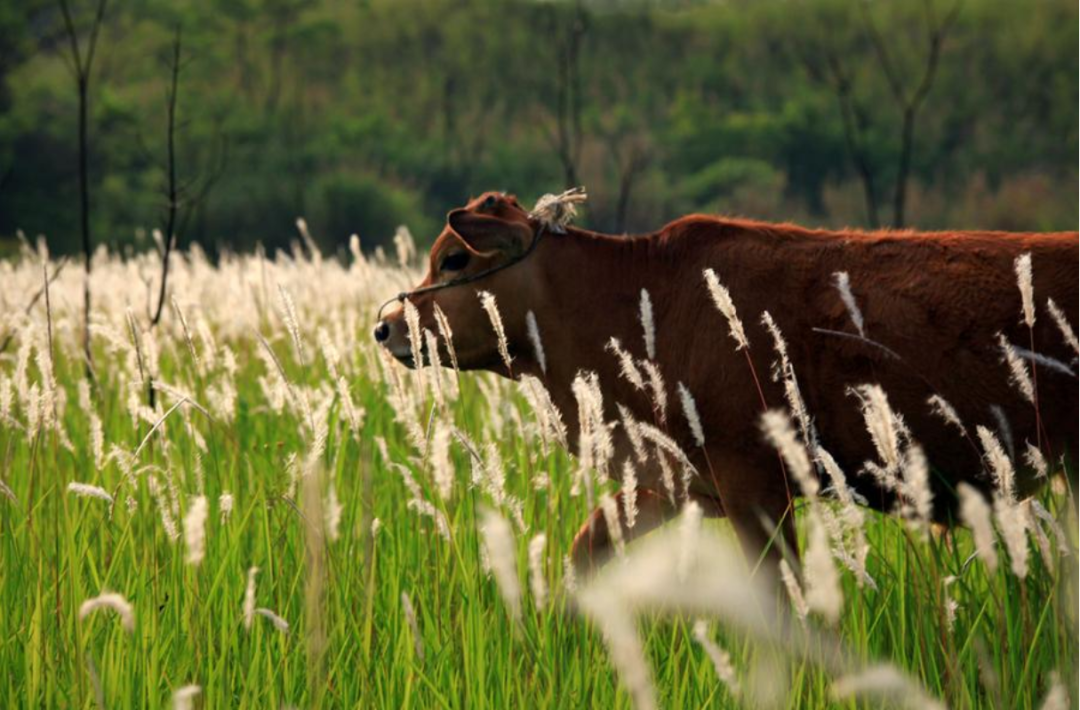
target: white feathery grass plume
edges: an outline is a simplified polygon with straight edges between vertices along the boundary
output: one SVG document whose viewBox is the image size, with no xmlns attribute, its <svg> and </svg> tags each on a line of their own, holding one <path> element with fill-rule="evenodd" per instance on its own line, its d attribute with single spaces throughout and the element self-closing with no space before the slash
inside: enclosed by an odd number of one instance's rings
<svg viewBox="0 0 1080 710">
<path fill-rule="evenodd" d="M 305 352 L 299 326 L 299 321 L 297 316 L 295 304 L 291 295 L 285 287 L 279 283 L 278 288 L 283 310 L 283 317 L 287 328 L 293 341 L 294 346 L 296 350 L 298 360 L 302 366 L 306 363 Z"/>
<path fill-rule="evenodd" d="M 668 458 L 662 451 L 656 457 L 661 469 L 661 480 L 664 490 L 667 494 L 670 502 L 674 505 L 678 496 L 677 488 L 674 476 L 674 471 Z"/>
<path fill-rule="evenodd" d="M 105 441 L 103 425 L 101 419 L 92 409 L 89 413 L 89 422 L 91 449 L 96 467 L 101 468 L 105 466 Z M 4 418 L 0 416 L 0 422 Z"/>
<path fill-rule="evenodd" d="M 725 685 L 733 697 L 740 697 L 740 687 L 736 672 L 732 664 L 730 654 L 710 638 L 708 631 L 708 623 L 703 619 L 697 619 L 693 626 L 693 636 L 709 657 L 716 673 L 721 682 Z"/>
<path fill-rule="evenodd" d="M 648 458 L 648 453 L 644 445 L 644 441 L 641 431 L 639 423 L 628 409 L 621 404 L 617 404 L 617 408 L 619 412 L 621 424 L 625 432 L 633 450 L 635 459 L 641 464 L 645 464 Z"/>
<path fill-rule="evenodd" d="M 832 455 L 824 447 L 819 447 L 816 453 L 816 459 L 829 479 L 831 492 L 845 507 L 854 506 L 856 502 L 854 490 L 848 485 L 846 476 Z"/>
<path fill-rule="evenodd" d="M 403 308 L 404 316 L 407 327 L 407 336 L 410 344 L 411 354 L 414 366 L 418 372 L 423 363 L 423 337 L 420 322 L 420 315 L 418 310 L 415 306 L 408 298 L 403 301 Z"/>
<path fill-rule="evenodd" d="M 234 498 L 232 494 L 226 491 L 220 494 L 218 502 L 219 506 L 219 523 L 223 526 L 228 523 L 234 508 Z"/>
<path fill-rule="evenodd" d="M 995 499 L 994 506 L 994 516 L 1009 556 L 1011 570 L 1016 577 L 1024 580 L 1028 573 L 1029 548 L 1027 531 L 1028 517 L 1023 503 L 1014 503 L 1000 496 Z"/>
<path fill-rule="evenodd" d="M 371 537 L 374 539 L 378 534 L 382 527 L 382 522 L 377 516 L 371 520 L 370 531 Z"/>
<path fill-rule="evenodd" d="M 1024 253 L 1017 257 L 1014 263 L 1018 286 L 1022 299 L 1022 308 L 1024 323 L 1031 329 L 1034 325 L 1036 316 L 1034 304 L 1033 276 L 1032 271 L 1032 253 Z"/>
<path fill-rule="evenodd" d="M 643 646 L 637 631 L 635 620 L 632 614 L 613 603 L 610 599 L 594 593 L 596 598 L 590 595 L 591 585 L 577 595 L 582 609 L 599 627 L 609 650 L 609 654 L 623 684 L 631 697 L 635 710 L 656 710 L 657 706 L 649 667 L 646 660 Z"/>
<path fill-rule="evenodd" d="M 565 447 L 567 446 L 567 434 L 565 425 L 560 411 L 551 398 L 550 393 L 540 380 L 529 375 L 522 375 L 518 380 L 525 397 L 536 417 L 537 424 L 540 430 L 545 452 L 548 438 L 553 439 Z"/>
<path fill-rule="evenodd" d="M 104 488 L 89 484 L 77 482 L 70 482 L 67 487 L 67 491 L 74 494 L 79 497 L 89 497 L 99 499 L 108 502 L 111 506 L 114 501 L 112 495 L 107 492 Z"/>
<path fill-rule="evenodd" d="M 189 684 L 177 689 L 172 696 L 174 710 L 193 710 L 194 706 L 194 698 L 201 694 L 202 690 L 199 685 Z"/>
<path fill-rule="evenodd" d="M 398 260 L 398 265 L 402 268 L 406 268 L 416 255 L 416 251 L 415 241 L 408 227 L 404 225 L 400 225 L 396 228 L 393 240 Z"/>
<path fill-rule="evenodd" d="M 318 247 L 309 230 L 306 220 L 302 217 L 298 217 L 295 222 L 304 244 L 309 253 L 309 257 L 316 266 L 321 265 L 321 252 Z"/>
<path fill-rule="evenodd" d="M 1042 520 L 1052 531 L 1058 545 L 1059 552 L 1064 556 L 1069 556 L 1071 552 L 1069 541 L 1064 529 L 1058 520 L 1053 517 L 1037 499 L 1031 498 L 1030 503 L 1032 511 L 1038 519 Z"/>
<path fill-rule="evenodd" d="M 788 415 L 780 410 L 769 410 L 762 415 L 762 428 L 769 443 L 779 451 L 791 473 L 808 499 L 816 500 L 820 487 L 818 480 L 813 476 L 811 461 L 805 448 L 798 440 Z"/>
<path fill-rule="evenodd" d="M 12 421 L 12 409 L 13 393 L 11 380 L 0 373 L 0 422 L 8 422 Z M 90 409 L 89 404 L 86 409 Z M 79 382 L 85 382 L 84 379 Z"/>
<path fill-rule="evenodd" d="M 713 269 L 705 269 L 703 272 L 709 293 L 714 304 L 727 321 L 729 328 L 730 335 L 736 343 L 736 351 L 749 348 L 748 340 L 742 323 L 738 316 L 734 303 L 728 290 L 722 285 Z"/>
<path fill-rule="evenodd" d="M 201 563 L 205 555 L 205 525 L 209 508 L 207 498 L 201 495 L 194 497 L 190 508 L 186 513 L 183 519 L 183 527 L 186 550 L 185 562 L 196 567 Z"/>
<path fill-rule="evenodd" d="M 786 559 L 782 559 L 779 564 L 779 567 L 782 580 L 799 619 L 804 622 L 808 615 L 810 610 L 806 601 L 799 583 Z"/>
<path fill-rule="evenodd" d="M 1016 458 L 1014 439 L 1011 426 L 1004 410 L 1001 405 L 990 405 L 989 409 L 994 419 L 997 426 L 997 432 L 1004 446 L 1010 460 Z"/>
<path fill-rule="evenodd" d="M 0 479 L 0 493 L 6 497 L 13 502 L 17 502 L 17 498 L 12 490 L 7 483 Z"/>
<path fill-rule="evenodd" d="M 995 534 L 993 528 L 990 506 L 980 492 L 968 484 L 961 482 L 957 488 L 960 504 L 959 513 L 962 522 L 972 530 L 976 553 L 991 574 L 996 571 L 998 563 Z"/>
<path fill-rule="evenodd" d="M 1055 556 L 1049 539 L 1039 522 L 1038 517 L 1033 508 L 1034 499 L 1029 499 L 1020 504 L 1026 517 L 1026 526 L 1031 532 L 1036 541 L 1045 568 L 1053 574 L 1055 563 Z"/>
<path fill-rule="evenodd" d="M 625 379 L 636 389 L 640 391 L 644 391 L 646 387 L 642 374 L 636 365 L 633 358 L 626 350 L 622 348 L 619 338 L 612 337 L 604 347 L 614 354 L 619 361 L 620 369 L 620 375 Z"/>
<path fill-rule="evenodd" d="M 521 593 L 515 557 L 513 532 L 510 524 L 499 513 L 483 507 L 480 511 L 480 530 L 493 574 L 505 604 L 512 618 L 516 621 L 520 618 L 520 599 Z"/>
<path fill-rule="evenodd" d="M 841 534 L 845 531 L 852 537 L 848 546 L 842 538 L 836 541 L 841 548 L 833 552 L 854 574 L 860 587 L 867 584 L 876 589 L 876 584 L 866 571 L 866 561 L 870 547 L 867 541 L 864 527 L 865 515 L 862 508 L 856 504 L 856 494 L 848 485 L 844 473 L 830 453 L 820 446 L 817 451 L 817 460 L 830 480 L 830 487 L 841 504 L 841 513 L 839 517 L 843 527 Z M 850 546 L 850 552 L 845 548 Z"/>
<path fill-rule="evenodd" d="M 290 627 L 289 623 L 283 618 L 270 609 L 261 607 L 255 609 L 254 613 L 269 620 L 275 629 L 281 633 L 288 634 Z"/>
<path fill-rule="evenodd" d="M 841 702 L 853 698 L 869 698 L 881 701 L 892 701 L 902 707 L 914 710 L 945 710 L 945 706 L 939 701 L 931 697 L 924 688 L 914 681 L 908 678 L 895 668 L 888 665 L 879 665 L 867 669 L 857 674 L 844 676 L 833 681 L 829 693 L 835 701 Z"/>
<path fill-rule="evenodd" d="M 546 375 L 547 371 L 547 361 L 535 313 L 530 309 L 526 315 L 526 324 L 528 337 L 533 347 L 534 355 L 542 373 Z"/>
<path fill-rule="evenodd" d="M 486 291 L 480 291 L 479 296 L 483 310 L 486 312 L 496 335 L 498 351 L 503 362 L 508 370 L 511 370 L 512 357 L 509 352 L 506 334 L 494 295 Z"/>
<path fill-rule="evenodd" d="M 878 468 L 883 469 L 883 475 L 875 474 L 880 478 L 893 478 L 900 469 L 902 457 L 901 444 L 907 433 L 907 429 L 899 415 L 895 414 L 890 405 L 887 396 L 882 388 L 877 384 L 859 385 L 852 390 L 860 400 L 860 404 L 866 427 L 876 451 L 884 466 L 871 468 L 872 473 Z"/>
<path fill-rule="evenodd" d="M 636 708 L 647 710 L 655 707 L 656 700 L 641 640 L 637 632 L 636 615 L 641 612 L 681 615 L 716 615 L 737 629 L 762 637 L 777 638 L 775 625 L 761 613 L 761 603 L 771 592 L 745 575 L 742 556 L 719 536 L 702 534 L 702 541 L 690 555 L 689 564 L 682 559 L 685 549 L 680 531 L 672 530 L 652 536 L 630 554 L 624 563 L 606 566 L 589 584 L 575 595 L 577 607 L 602 633 L 621 682 L 630 694 Z M 685 567 L 691 576 L 681 580 L 677 571 Z"/>
<path fill-rule="evenodd" d="M 976 428 L 978 437 L 984 450 L 984 457 L 993 476 L 999 494 L 1011 503 L 1015 500 L 1015 471 L 1012 463 L 998 438 L 986 427 L 981 425 Z"/>
<path fill-rule="evenodd" d="M 1055 323 L 1062 334 L 1065 341 L 1073 350 L 1075 353 L 1080 354 L 1080 342 L 1075 331 L 1069 322 L 1064 313 L 1052 298 L 1047 300 L 1047 307 Z"/>
<path fill-rule="evenodd" d="M 946 423 L 954 427 L 963 435 L 967 436 L 967 430 L 952 404 L 939 395 L 935 394 L 928 398 L 927 402 L 932 413 L 938 416 Z"/>
<path fill-rule="evenodd" d="M 81 621 L 89 615 L 100 609 L 108 609 L 118 614 L 123 629 L 129 633 L 134 632 L 135 619 L 132 605 L 119 593 L 105 591 L 98 596 L 85 600 L 80 606 L 78 616 Z"/>
<path fill-rule="evenodd" d="M 626 523 L 628 529 L 632 530 L 635 526 L 638 513 L 637 500 L 637 485 L 638 485 L 635 468 L 631 459 L 629 457 L 624 461 L 623 468 L 621 495 Z"/>
<path fill-rule="evenodd" d="M 575 568 L 571 557 L 568 554 L 563 557 L 563 572 L 562 585 L 564 590 L 570 594 L 575 594 L 578 590 Z"/>
<path fill-rule="evenodd" d="M 817 511 L 811 510 L 810 519 L 809 539 L 805 553 L 806 601 L 809 609 L 819 614 L 829 623 L 835 625 L 839 620 L 844 601 L 839 576 L 833 561 L 828 530 Z"/>
<path fill-rule="evenodd" d="M 954 629 L 958 611 L 960 607 L 959 602 L 949 595 L 949 588 L 957 581 L 957 577 L 949 575 L 943 581 L 943 589 L 942 594 L 945 598 L 946 628 L 950 633 Z"/>
<path fill-rule="evenodd" d="M 621 521 L 619 514 L 619 507 L 617 503 L 609 493 L 605 492 L 600 496 L 600 507 L 602 511 L 609 534 L 610 539 L 615 549 L 617 556 L 621 558 L 625 555 L 625 545 Z"/>
<path fill-rule="evenodd" d="M 647 423 L 639 422 L 637 426 L 642 438 L 654 444 L 661 451 L 668 453 L 678 462 L 685 472 L 697 473 L 687 455 L 672 438 L 656 427 Z"/>
<path fill-rule="evenodd" d="M 442 364 L 440 358 L 438 338 L 431 330 L 424 328 L 423 333 L 426 349 L 428 364 L 427 370 L 430 389 L 437 405 L 441 408 L 445 406 L 446 402 L 442 378 Z"/>
<path fill-rule="evenodd" d="M 431 439 L 431 448 L 430 455 L 432 476 L 440 497 L 443 501 L 449 501 L 453 495 L 454 467 L 451 457 L 450 449 L 451 429 L 440 420 L 435 422 L 434 433 Z"/>
<path fill-rule="evenodd" d="M 201 365 L 199 356 L 194 344 L 188 322 L 177 298 L 174 294 L 170 299 L 171 304 L 181 326 L 185 341 L 194 365 L 198 368 Z"/>
<path fill-rule="evenodd" d="M 1010 372 L 1010 380 L 1029 403 L 1035 404 L 1034 383 L 1026 365 L 1014 346 L 1007 340 L 1004 334 L 999 333 L 998 336 L 1000 349 Z"/>
<path fill-rule="evenodd" d="M 447 540 L 451 539 L 449 524 L 444 514 L 429 501 L 424 498 L 423 493 L 408 467 L 386 459 L 386 463 L 400 473 L 404 483 L 410 494 L 407 504 L 407 508 L 422 516 L 428 517 L 433 520 L 440 535 Z"/>
<path fill-rule="evenodd" d="M 1043 479 L 1047 478 L 1049 471 L 1049 465 L 1041 450 L 1029 443 L 1026 443 L 1026 450 L 1024 456 L 1024 460 L 1027 466 L 1031 468 L 1037 478 Z"/>
<path fill-rule="evenodd" d="M 690 391 L 682 382 L 677 382 L 677 388 L 682 406 L 695 442 L 698 447 L 703 447 L 705 443 L 704 433 L 695 401 Z"/>
<path fill-rule="evenodd" d="M 849 273 L 845 271 L 838 271 L 833 274 L 834 284 L 848 313 L 860 336 L 865 338 L 864 320 L 863 315 L 857 303 L 851 290 Z"/>
<path fill-rule="evenodd" d="M 928 462 L 922 447 L 911 442 L 905 449 L 902 465 L 904 503 L 904 516 L 920 530 L 925 532 L 932 521 L 933 505 L 933 494 L 930 484 L 930 474 Z"/>
<path fill-rule="evenodd" d="M 545 533 L 538 533 L 529 541 L 528 552 L 531 592 L 537 609 L 542 609 L 546 606 L 547 592 L 547 586 L 544 571 L 544 553 L 547 540 Z"/>
<path fill-rule="evenodd" d="M 698 555 L 700 541 L 703 512 L 699 504 L 692 500 L 688 500 L 683 506 L 678 525 L 678 535 L 679 545 L 675 571 L 677 578 L 684 583 L 691 573 Z"/>
<path fill-rule="evenodd" d="M 260 569 L 256 566 L 251 566 L 247 573 L 247 580 L 243 604 L 243 624 L 246 631 L 250 631 L 253 625 L 256 607 L 256 579 Z"/>
<path fill-rule="evenodd" d="M 643 337 L 647 355 L 650 361 L 656 361 L 656 334 L 653 307 L 650 295 L 646 289 L 642 289 L 640 299 L 640 311 L 639 315 L 640 321 L 643 331 Z"/>
<path fill-rule="evenodd" d="M 402 591 L 400 598 L 404 615 L 406 622 L 409 627 L 414 643 L 414 652 L 418 660 L 423 661 L 425 657 L 423 639 L 419 629 L 417 615 L 408 592 Z"/>
<path fill-rule="evenodd" d="M 453 344 L 453 333 L 447 316 L 436 302 L 433 307 L 433 312 L 440 335 L 443 341 L 446 345 L 447 351 L 453 368 L 455 372 L 459 372 L 459 366 L 455 348 Z"/>
<path fill-rule="evenodd" d="M 604 418 L 603 396 L 596 373 L 590 372 L 577 374 L 571 386 L 579 411 L 579 428 L 578 455 L 581 480 L 586 486 L 586 492 L 589 497 L 588 504 L 592 506 L 591 493 L 592 480 L 590 471 L 595 470 L 606 474 L 608 463 L 614 451 L 610 428 Z"/>
<path fill-rule="evenodd" d="M 668 400 L 667 392 L 665 383 L 659 368 L 653 360 L 642 360 L 640 363 L 648 378 L 648 385 L 652 395 L 654 409 L 659 421 L 663 424 L 666 420 Z"/>
<path fill-rule="evenodd" d="M 558 194 L 545 194 L 539 198 L 530 212 L 529 217 L 538 220 L 545 228 L 554 233 L 561 234 L 565 233 L 565 229 L 577 215 L 577 206 L 584 203 L 587 199 L 587 193 L 584 187 L 574 187 Z"/>
<path fill-rule="evenodd" d="M 335 487 L 332 480 L 328 485 L 324 510 L 324 521 L 327 539 L 332 542 L 338 540 L 340 535 L 340 526 L 343 507 L 338 498 Z"/>
<path fill-rule="evenodd" d="M 1039 710 L 1068 710 L 1070 707 L 1070 699 L 1067 687 L 1061 682 L 1057 672 L 1051 674 L 1050 688 L 1041 705 Z"/>
<path fill-rule="evenodd" d="M 798 424 L 801 436 L 810 451 L 815 451 L 818 445 L 816 434 L 800 390 L 793 366 L 789 357 L 787 344 L 776 322 L 768 311 L 763 311 L 761 321 L 772 337 L 777 358 L 773 365 L 772 377 L 774 381 L 780 381 L 783 385 L 785 399 Z"/>
</svg>

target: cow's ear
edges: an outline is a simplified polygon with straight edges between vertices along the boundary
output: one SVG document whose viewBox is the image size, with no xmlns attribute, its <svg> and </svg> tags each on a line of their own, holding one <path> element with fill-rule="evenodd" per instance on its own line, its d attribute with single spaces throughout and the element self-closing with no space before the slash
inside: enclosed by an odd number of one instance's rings
<svg viewBox="0 0 1080 710">
<path fill-rule="evenodd" d="M 516 256 L 524 252 L 533 236 L 531 228 L 525 223 L 505 220 L 497 217 L 476 213 L 463 209 L 457 209 L 448 214 L 448 223 L 451 228 L 466 244 L 470 248 L 481 255 L 492 255 L 499 253 L 509 256 Z"/>
</svg>

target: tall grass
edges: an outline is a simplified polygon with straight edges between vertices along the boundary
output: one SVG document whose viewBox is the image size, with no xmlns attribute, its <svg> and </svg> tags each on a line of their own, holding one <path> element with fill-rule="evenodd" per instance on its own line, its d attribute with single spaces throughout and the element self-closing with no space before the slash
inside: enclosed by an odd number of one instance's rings
<svg viewBox="0 0 1080 710">
<path fill-rule="evenodd" d="M 1047 696 L 1077 698 L 1077 510 L 1066 492 L 1049 488 L 1025 508 L 1026 576 L 1007 563 L 991 568 L 978 556 L 968 531 L 916 530 L 903 519 L 864 512 L 857 519 L 866 554 L 864 574 L 838 574 L 842 607 L 804 619 L 820 651 L 777 654 L 744 624 L 700 624 L 691 582 L 726 583 L 688 559 L 673 561 L 685 588 L 670 603 L 631 608 L 615 622 L 588 612 L 631 600 L 626 584 L 605 598 L 593 584 L 575 596 L 564 565 L 575 532 L 592 507 L 574 483 L 584 474 L 559 445 L 561 425 L 536 380 L 519 385 L 490 376 L 402 370 L 369 341 L 371 319 L 378 299 L 419 279 L 403 238 L 401 262 L 321 259 L 309 238 L 289 256 L 227 256 L 215 267 L 197 251 L 183 257 L 170 275 L 175 305 L 156 330 L 148 330 L 145 309 L 158 259 L 94 257 L 93 382 L 86 384 L 79 337 L 81 281 L 64 272 L 29 314 L 22 310 L 42 284 L 41 252 L 0 264 L 0 334 L 15 333 L 0 362 L 0 571 L 0 700 L 3 707 L 384 707 L 391 708 L 624 707 L 653 698 L 660 707 L 852 707 L 849 693 L 913 681 L 909 705 L 932 697 L 954 708 L 1038 707 Z M 800 527 L 844 526 L 845 504 L 817 497 L 799 507 Z M 629 649 L 620 640 L 643 651 L 645 680 L 618 675 Z M 725 522 L 707 522 L 700 543 L 733 538 Z M 1013 562 L 1020 547 L 1004 544 L 992 530 L 981 539 Z M 615 482 L 596 480 L 595 499 L 614 509 Z M 843 668 L 820 650 L 831 644 L 843 646 Z M 842 560 L 843 551 L 831 533 L 817 539 Z M 617 574 L 640 563 L 631 544 Z M 613 475 L 635 480 L 630 461 Z M 637 601 L 664 591 L 641 587 Z"/>
</svg>

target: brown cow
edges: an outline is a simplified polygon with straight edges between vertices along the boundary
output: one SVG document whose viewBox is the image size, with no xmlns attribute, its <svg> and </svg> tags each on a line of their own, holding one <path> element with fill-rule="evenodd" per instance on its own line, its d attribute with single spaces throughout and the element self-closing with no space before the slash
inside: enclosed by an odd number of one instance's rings
<svg viewBox="0 0 1080 710">
<path fill-rule="evenodd" d="M 491 192 L 448 214 L 448 223 L 431 250 L 430 270 L 421 287 L 474 277 L 472 281 L 411 296 L 424 326 L 434 330 L 433 304 L 438 303 L 451 323 L 460 367 L 543 378 L 573 437 L 579 422 L 570 383 L 580 370 L 598 372 L 608 419 L 617 420 L 616 402 L 628 407 L 640 421 L 655 421 L 651 400 L 619 376 L 617 360 L 604 346 L 614 336 L 639 359 L 645 357 L 638 307 L 641 290 L 648 289 L 654 308 L 657 362 L 673 398 L 665 428 L 704 474 L 692 481 L 691 493 L 709 514 L 728 516 L 752 559 L 765 552 L 770 567 L 779 560 L 780 546 L 772 544 L 762 520 L 783 521 L 783 539 L 794 551 L 795 539 L 784 472 L 760 431 L 761 399 L 743 352 L 738 352 L 704 285 L 703 270 L 711 267 L 731 294 L 746 327 L 750 356 L 769 407 L 784 406 L 782 386 L 768 376 L 775 354 L 759 317 L 768 310 L 785 336 L 801 391 L 824 446 L 844 468 L 850 484 L 876 508 L 893 504 L 868 475 L 858 475 L 864 461 L 876 458 L 851 386 L 878 382 L 930 458 L 937 516 L 948 519 L 959 480 L 986 487 L 978 448 L 931 414 L 926 400 L 936 393 L 954 405 L 967 428 L 1000 426 L 993 408 L 1004 410 L 1017 447 L 1038 441 L 1053 462 L 1077 449 L 1077 386 L 1072 351 L 1045 308 L 1050 297 L 1077 323 L 1078 233 L 1049 234 L 977 232 L 825 231 L 700 215 L 684 217 L 651 234 L 616 237 L 569 227 L 564 235 L 547 230 L 535 245 L 540 225 L 510 196 Z M 1033 350 L 1070 364 L 1074 374 L 1036 367 L 1041 432 L 1037 432 L 1035 410 L 1010 383 L 997 334 L 1030 348 L 1013 261 L 1024 252 L 1032 253 L 1037 314 Z M 632 532 L 638 536 L 678 512 L 661 487 L 659 470 L 638 471 L 640 517 Z M 584 567 L 611 553 L 607 527 L 597 511 L 575 540 L 574 559 Z M 822 331 L 856 332 L 831 280 L 845 270 L 865 319 L 866 337 L 886 347 Z M 400 360 L 412 365 L 406 326 L 400 309 L 378 323 L 374 336 Z M 490 324 L 477 295 L 482 289 L 496 295 L 513 359 L 513 374 L 502 365 Z M 674 395 L 676 382 L 683 382 L 695 396 L 705 433 L 705 451 L 695 445 Z M 526 313 L 534 311 L 547 355 L 547 372 L 542 374 L 527 336 Z M 616 431 L 616 462 L 631 454 L 627 437 Z"/>
</svg>

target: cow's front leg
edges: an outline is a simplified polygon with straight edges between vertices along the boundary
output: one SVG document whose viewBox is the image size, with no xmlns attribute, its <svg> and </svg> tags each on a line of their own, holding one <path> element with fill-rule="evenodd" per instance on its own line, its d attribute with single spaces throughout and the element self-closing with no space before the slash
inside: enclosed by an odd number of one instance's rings
<svg viewBox="0 0 1080 710">
<path fill-rule="evenodd" d="M 575 537 L 571 554 L 576 573 L 580 576 L 587 577 L 595 572 L 615 554 L 615 544 L 603 509 L 598 507 L 590 515 Z M 625 490 L 614 495 L 623 542 L 627 543 L 651 531 L 677 516 L 681 510 L 668 496 L 649 488 L 637 487 L 636 500 L 637 515 L 632 528 L 628 525 L 625 506 Z M 720 517 L 723 512 L 716 500 L 691 493 L 691 498 L 697 501 L 706 517 Z"/>
</svg>

